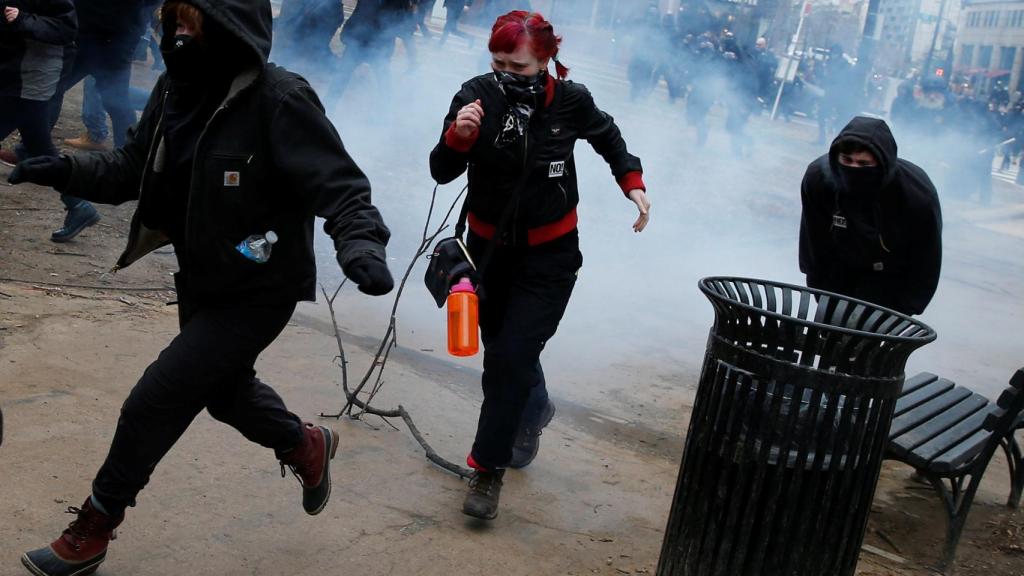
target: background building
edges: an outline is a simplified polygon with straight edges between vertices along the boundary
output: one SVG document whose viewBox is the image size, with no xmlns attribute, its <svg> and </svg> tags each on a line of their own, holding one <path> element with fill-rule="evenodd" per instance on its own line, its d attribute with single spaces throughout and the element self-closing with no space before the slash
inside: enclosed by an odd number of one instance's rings
<svg viewBox="0 0 1024 576">
<path fill-rule="evenodd" d="M 1024 53 L 1024 0 L 964 0 L 955 50 L 954 71 L 975 93 L 989 93 L 1003 85 L 1012 92 L 1022 88 L 1022 63 Z"/>
<path fill-rule="evenodd" d="M 879 11 L 881 23 L 880 44 L 876 65 L 894 75 L 903 75 L 913 68 L 920 70 L 930 62 L 932 71 L 947 62 L 957 33 L 961 10 L 961 3 L 968 0 L 882 0 Z"/>
</svg>

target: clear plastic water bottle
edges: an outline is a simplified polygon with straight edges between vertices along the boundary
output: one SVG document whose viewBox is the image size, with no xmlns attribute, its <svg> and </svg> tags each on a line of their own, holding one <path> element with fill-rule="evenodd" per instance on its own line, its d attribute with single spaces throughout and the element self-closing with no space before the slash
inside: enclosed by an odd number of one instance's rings
<svg viewBox="0 0 1024 576">
<path fill-rule="evenodd" d="M 265 263 L 269 260 L 271 253 L 272 245 L 278 241 L 277 233 L 269 231 L 264 234 L 250 236 L 240 243 L 236 248 L 244 256 L 256 263 Z"/>
</svg>

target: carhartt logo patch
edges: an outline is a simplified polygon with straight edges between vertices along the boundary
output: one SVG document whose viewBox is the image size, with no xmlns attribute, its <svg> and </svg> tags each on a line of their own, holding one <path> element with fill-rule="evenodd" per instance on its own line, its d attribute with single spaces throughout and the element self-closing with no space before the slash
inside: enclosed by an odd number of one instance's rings
<svg viewBox="0 0 1024 576">
<path fill-rule="evenodd" d="M 873 270 L 877 272 L 879 272 L 884 271 L 884 263 L 882 262 L 875 262 L 873 265 Z"/>
<path fill-rule="evenodd" d="M 847 219 L 843 216 L 839 214 L 833 214 L 833 226 L 837 228 L 843 229 L 847 229 Z"/>
<path fill-rule="evenodd" d="M 240 187 L 240 172 L 234 171 L 225 171 L 223 178 L 223 187 Z"/>
<path fill-rule="evenodd" d="M 559 135 L 561 131 L 561 127 L 552 127 L 550 133 L 551 131 L 551 135 L 555 136 Z"/>
<path fill-rule="evenodd" d="M 559 161 L 550 163 L 549 168 L 549 178 L 553 178 L 562 177 L 565 171 L 565 161 Z"/>
</svg>

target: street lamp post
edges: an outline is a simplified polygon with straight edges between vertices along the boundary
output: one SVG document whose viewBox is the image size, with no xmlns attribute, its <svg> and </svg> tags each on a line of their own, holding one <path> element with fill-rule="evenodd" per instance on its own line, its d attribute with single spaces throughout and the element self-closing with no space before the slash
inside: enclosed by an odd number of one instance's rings
<svg viewBox="0 0 1024 576">
<path fill-rule="evenodd" d="M 775 97 L 770 116 L 771 121 L 776 118 L 777 113 L 785 85 L 789 78 L 792 68 L 795 52 L 804 24 L 806 16 L 810 9 L 809 0 L 804 0 L 801 4 L 801 11 L 797 29 L 787 50 L 787 59 L 786 68 Z"/>
</svg>

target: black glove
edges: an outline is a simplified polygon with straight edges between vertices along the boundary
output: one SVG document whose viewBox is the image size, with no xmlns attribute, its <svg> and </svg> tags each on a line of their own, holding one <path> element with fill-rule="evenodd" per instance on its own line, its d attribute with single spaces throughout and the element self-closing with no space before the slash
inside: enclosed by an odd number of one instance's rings
<svg viewBox="0 0 1024 576">
<path fill-rule="evenodd" d="M 29 182 L 44 186 L 52 187 L 60 191 L 68 186 L 71 176 L 71 162 L 65 155 L 59 156 L 42 156 L 30 158 L 19 163 L 8 177 L 9 184 L 19 184 L 25 182 Z"/>
<path fill-rule="evenodd" d="M 360 257 L 349 263 L 347 267 L 342 265 L 345 275 L 356 284 L 361 292 L 373 296 L 385 295 L 392 291 L 395 283 L 386 264 L 375 257 Z"/>
</svg>

